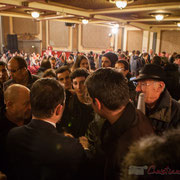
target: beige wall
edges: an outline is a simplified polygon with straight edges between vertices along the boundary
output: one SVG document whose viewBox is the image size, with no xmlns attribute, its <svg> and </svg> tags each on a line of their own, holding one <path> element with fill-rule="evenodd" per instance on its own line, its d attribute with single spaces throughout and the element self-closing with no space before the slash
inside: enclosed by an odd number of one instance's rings
<svg viewBox="0 0 180 180">
<path fill-rule="evenodd" d="M 111 32 L 111 28 L 105 26 L 101 26 L 90 24 L 86 24 L 88 25 L 81 25 L 79 29 L 79 51 L 87 52 L 91 50 L 95 52 L 99 52 L 103 50 L 105 50 L 110 48 L 110 37 L 108 36 Z"/>
<path fill-rule="evenodd" d="M 7 43 L 7 34 L 11 33 L 10 32 L 9 18 L 10 17 L 4 17 L 3 15 L 2 20 L 2 28 L 3 34 L 4 44 L 6 47 Z"/>
<path fill-rule="evenodd" d="M 142 45 L 143 35 L 143 31 L 139 30 L 128 30 L 127 33 L 127 44 L 126 49 L 131 52 L 131 51 L 135 50 L 139 50 L 142 51 Z"/>
<path fill-rule="evenodd" d="M 73 33 L 72 38 L 73 42 L 72 43 L 72 51 L 74 51 L 74 52 L 78 50 L 78 26 L 80 25 L 76 24 L 76 26 L 72 29 Z"/>
<path fill-rule="evenodd" d="M 119 28 L 118 39 L 118 43 L 117 41 L 118 45 L 117 43 L 117 49 L 122 49 L 122 43 L 121 45 L 122 41 L 122 28 Z"/>
<path fill-rule="evenodd" d="M 180 53 L 180 31 L 175 31 L 176 30 L 172 31 L 161 31 L 161 39 L 160 48 L 160 52 L 167 51 L 165 52 L 170 53 L 173 54 L 171 53 L 176 52 Z"/>
<path fill-rule="evenodd" d="M 65 26 L 65 23 L 63 22 L 53 21 L 49 21 L 49 27 L 48 25 L 49 31 L 48 30 L 49 34 L 49 39 L 48 44 L 52 46 L 52 47 L 57 49 L 58 48 L 67 49 L 68 51 L 70 43 L 69 41 L 70 33 L 70 27 Z"/>
<path fill-rule="evenodd" d="M 88 52 L 91 50 L 95 52 L 100 52 L 103 50 L 110 49 L 112 45 L 111 39 L 108 34 L 111 33 L 111 28 L 106 26 L 100 26 L 92 24 L 84 25 L 78 25 L 74 28 L 65 26 L 65 22 L 53 21 L 43 21 L 40 23 L 34 20 L 22 18 L 11 18 L 3 16 L 2 19 L 2 33 L 5 47 L 7 44 L 7 34 L 13 33 L 18 35 L 19 38 L 23 34 L 28 33 L 37 39 L 41 41 L 39 46 L 43 49 L 46 49 L 48 45 L 52 45 L 54 50 L 74 51 L 78 50 L 82 52 Z M 180 31 L 171 31 L 165 30 L 160 32 L 158 49 L 160 46 L 160 52 L 165 51 L 168 53 L 180 52 Z M 128 36 L 124 36 L 124 41 L 125 41 L 123 45 L 125 49 L 131 51 L 134 50 L 138 50 L 142 51 L 143 37 L 143 31 L 134 29 L 128 29 L 125 31 Z M 122 28 L 119 28 L 119 33 L 117 37 L 117 49 L 121 48 L 122 32 Z M 12 26 L 10 29 L 10 24 Z M 39 30 L 42 28 L 42 31 Z"/>
<path fill-rule="evenodd" d="M 47 42 L 46 37 L 46 21 L 42 21 L 42 49 L 46 49 L 46 40 Z"/>
<path fill-rule="evenodd" d="M 13 18 L 13 33 L 18 34 L 18 35 L 28 33 L 32 35 L 38 35 L 39 33 L 39 22 L 32 19 L 18 18 Z"/>
</svg>

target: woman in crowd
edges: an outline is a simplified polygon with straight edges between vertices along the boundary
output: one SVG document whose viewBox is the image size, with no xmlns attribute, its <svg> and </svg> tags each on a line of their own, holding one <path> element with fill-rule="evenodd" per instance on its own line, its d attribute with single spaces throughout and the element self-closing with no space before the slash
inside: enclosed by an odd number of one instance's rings
<svg viewBox="0 0 180 180">
<path fill-rule="evenodd" d="M 73 66 L 72 67 L 72 72 L 78 68 L 82 68 L 87 70 L 90 71 L 90 65 L 88 60 L 86 56 L 82 55 L 79 55 L 76 59 L 76 60 Z"/>
</svg>

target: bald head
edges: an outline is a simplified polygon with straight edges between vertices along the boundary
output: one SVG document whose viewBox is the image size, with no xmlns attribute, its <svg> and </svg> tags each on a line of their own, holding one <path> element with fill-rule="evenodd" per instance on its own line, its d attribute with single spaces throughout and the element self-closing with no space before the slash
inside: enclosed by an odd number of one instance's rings
<svg viewBox="0 0 180 180">
<path fill-rule="evenodd" d="M 6 105 L 6 115 L 9 120 L 19 125 L 18 123 L 20 123 L 22 124 L 23 122 L 31 117 L 31 113 L 30 98 L 30 90 L 24 86 L 19 84 L 14 84 L 10 86 L 9 86 L 4 93 L 4 101 Z"/>
<path fill-rule="evenodd" d="M 9 101 L 14 102 L 18 100 L 21 95 L 22 97 L 24 93 L 26 94 L 30 94 L 30 90 L 26 87 L 22 85 L 18 84 L 12 84 L 14 85 L 9 86 L 4 93 L 4 98 L 5 102 Z"/>
</svg>

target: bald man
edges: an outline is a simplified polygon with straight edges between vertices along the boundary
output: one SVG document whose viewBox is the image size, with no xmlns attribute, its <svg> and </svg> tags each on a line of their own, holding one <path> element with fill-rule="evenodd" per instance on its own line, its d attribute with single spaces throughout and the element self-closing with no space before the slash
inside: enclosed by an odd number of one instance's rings
<svg viewBox="0 0 180 180">
<path fill-rule="evenodd" d="M 24 121 L 31 118 L 31 114 L 30 97 L 30 90 L 26 87 L 22 85 L 18 84 L 14 84 L 10 86 L 9 86 L 4 93 L 4 101 L 6 106 L 7 107 L 2 110 L 0 117 L 0 163 L 0 171 L 4 172 L 6 175 L 7 171 L 7 160 L 5 154 L 5 150 L 6 138 L 9 131 L 13 128 L 18 126 L 22 126 L 24 123 Z"/>
</svg>

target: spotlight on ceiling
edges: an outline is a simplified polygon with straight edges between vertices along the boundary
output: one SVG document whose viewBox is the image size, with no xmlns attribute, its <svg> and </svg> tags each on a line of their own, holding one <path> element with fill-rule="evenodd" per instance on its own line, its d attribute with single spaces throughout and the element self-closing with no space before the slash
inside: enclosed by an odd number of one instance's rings
<svg viewBox="0 0 180 180">
<path fill-rule="evenodd" d="M 88 24 L 89 20 L 87 19 L 82 19 L 82 23 L 85 25 Z"/>
<path fill-rule="evenodd" d="M 163 21 L 161 20 L 165 19 L 163 18 L 168 16 L 172 14 L 169 13 L 152 13 L 150 14 L 153 18 L 154 16 L 157 21 Z"/>
<path fill-rule="evenodd" d="M 34 18 L 38 18 L 40 15 L 40 13 L 36 11 L 32 11 L 31 14 L 32 17 Z"/>
<path fill-rule="evenodd" d="M 111 3 L 115 3 L 117 7 L 121 9 L 126 7 L 128 5 L 126 4 L 132 3 L 135 1 L 133 0 L 107 0 Z"/>
</svg>

